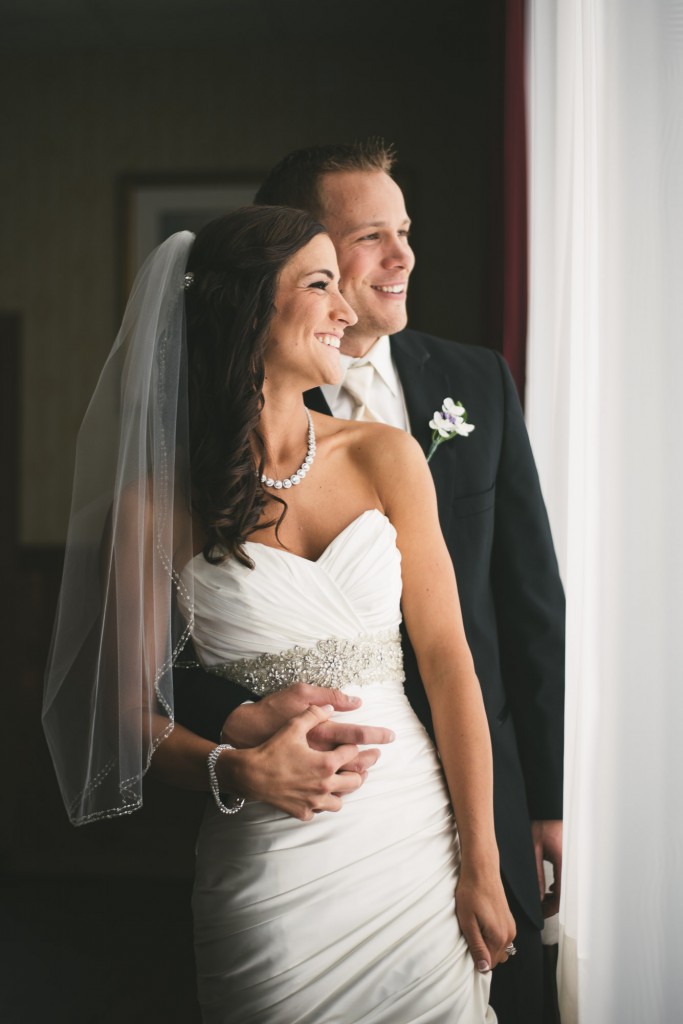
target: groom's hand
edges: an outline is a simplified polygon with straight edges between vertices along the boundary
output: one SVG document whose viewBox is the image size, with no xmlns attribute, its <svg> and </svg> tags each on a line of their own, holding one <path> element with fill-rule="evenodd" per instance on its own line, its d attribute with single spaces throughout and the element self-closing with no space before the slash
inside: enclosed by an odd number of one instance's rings
<svg viewBox="0 0 683 1024">
<path fill-rule="evenodd" d="M 546 919 L 558 913 L 561 893 L 563 824 L 562 820 L 531 821 L 532 838 L 536 860 L 540 896 L 542 903 L 544 919 Z M 546 888 L 544 861 L 548 862 L 552 869 L 552 883 Z"/>
<path fill-rule="evenodd" d="M 285 724 L 311 706 L 323 707 L 330 704 L 337 713 L 357 710 L 363 701 L 338 690 L 298 683 L 291 687 L 268 695 L 256 703 L 245 703 L 236 708 L 226 720 L 221 733 L 221 741 L 238 748 L 256 747 L 268 740 Z M 322 721 L 307 733 L 308 743 L 313 750 L 325 752 L 346 745 L 372 745 L 389 743 L 395 738 L 390 729 L 332 721 Z M 363 773 L 373 766 L 381 754 L 376 748 L 357 752 L 351 760 L 339 770 Z"/>
</svg>

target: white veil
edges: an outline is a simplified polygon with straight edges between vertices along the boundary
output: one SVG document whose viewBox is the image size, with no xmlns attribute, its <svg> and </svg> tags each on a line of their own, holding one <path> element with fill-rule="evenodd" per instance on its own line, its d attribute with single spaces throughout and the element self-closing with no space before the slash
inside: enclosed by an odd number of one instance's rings
<svg viewBox="0 0 683 1024">
<path fill-rule="evenodd" d="M 188 425 L 187 366 L 183 285 L 186 263 L 195 235 L 182 231 L 168 239 L 147 259 L 136 279 L 118 335 L 103 370 L 80 430 L 62 584 L 46 677 L 43 723 L 67 811 L 74 825 L 132 812 L 142 805 L 142 779 L 155 748 L 173 729 L 172 667 L 193 626 L 177 612 L 176 597 L 181 591 L 186 612 L 195 605 L 179 573 L 192 557 Z"/>
</svg>

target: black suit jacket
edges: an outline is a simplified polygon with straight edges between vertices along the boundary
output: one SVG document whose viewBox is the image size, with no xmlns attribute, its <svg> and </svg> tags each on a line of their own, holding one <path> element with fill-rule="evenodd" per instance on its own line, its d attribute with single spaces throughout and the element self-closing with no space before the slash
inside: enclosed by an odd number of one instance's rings
<svg viewBox="0 0 683 1024">
<path fill-rule="evenodd" d="M 408 329 L 391 338 L 392 354 L 403 386 L 412 432 L 427 452 L 432 435 L 428 423 L 447 395 L 462 402 L 475 429 L 467 438 L 456 438 L 440 446 L 430 464 L 437 494 L 441 525 L 456 572 L 465 628 L 482 689 L 492 740 L 494 772 L 494 811 L 502 874 L 531 920 L 540 927 L 542 917 L 528 820 L 562 818 L 563 709 L 564 705 L 564 599 L 544 503 L 516 389 L 504 359 L 492 350 L 450 342 Z M 199 720 L 195 685 L 181 674 L 176 690 L 176 713 L 179 721 L 203 735 L 217 738 L 224 718 L 244 697 L 243 689 L 203 680 L 203 716 Z M 404 635 L 406 687 L 413 708 L 431 731 L 431 714 L 410 642 Z M 307 406 L 322 412 L 331 412 L 319 390 L 306 394 Z"/>
</svg>

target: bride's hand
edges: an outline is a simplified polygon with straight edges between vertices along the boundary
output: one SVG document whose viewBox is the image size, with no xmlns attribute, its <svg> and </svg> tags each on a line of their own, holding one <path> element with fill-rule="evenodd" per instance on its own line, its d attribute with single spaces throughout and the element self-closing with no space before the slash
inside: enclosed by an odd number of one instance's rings
<svg viewBox="0 0 683 1024">
<path fill-rule="evenodd" d="M 349 695 L 340 690 L 298 683 L 288 688 L 268 695 L 256 703 L 245 703 L 234 710 L 224 723 L 220 740 L 238 748 L 256 747 L 272 737 L 281 727 L 312 705 L 332 705 L 336 712 L 356 711 L 362 703 L 360 699 Z M 332 751 L 343 745 L 372 745 L 389 743 L 395 738 L 390 729 L 325 720 L 314 725 L 307 734 L 309 747 L 318 751 Z M 342 766 L 343 771 L 366 772 L 378 759 L 380 751 L 374 749 L 359 751 L 348 764 Z"/>
<path fill-rule="evenodd" d="M 516 932 L 516 926 L 509 909 L 498 870 L 481 871 L 462 868 L 456 891 L 456 914 L 476 967 L 482 973 L 486 973 L 498 964 L 509 960 L 507 948 L 513 942 Z"/>
<path fill-rule="evenodd" d="M 316 812 L 337 811 L 342 808 L 342 797 L 358 789 L 365 782 L 366 773 L 345 770 L 344 766 L 355 761 L 360 753 L 355 745 L 344 744 L 331 751 L 312 750 L 307 739 L 311 731 L 329 718 L 335 709 L 329 704 L 322 707 L 312 705 L 290 720 L 262 744 L 246 749 L 225 752 L 216 765 L 221 788 L 252 800 L 267 802 L 299 820 L 310 821 Z"/>
</svg>

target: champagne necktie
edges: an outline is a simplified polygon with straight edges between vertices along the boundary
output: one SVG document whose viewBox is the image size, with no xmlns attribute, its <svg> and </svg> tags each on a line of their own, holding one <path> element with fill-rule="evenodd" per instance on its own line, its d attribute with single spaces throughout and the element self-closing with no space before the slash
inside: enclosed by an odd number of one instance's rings
<svg viewBox="0 0 683 1024">
<path fill-rule="evenodd" d="M 384 422 L 383 418 L 371 408 L 371 392 L 375 370 L 371 363 L 364 364 L 351 364 L 347 370 L 342 385 L 343 390 L 347 393 L 354 403 L 354 407 L 351 415 L 351 419 L 376 422 Z"/>
</svg>

